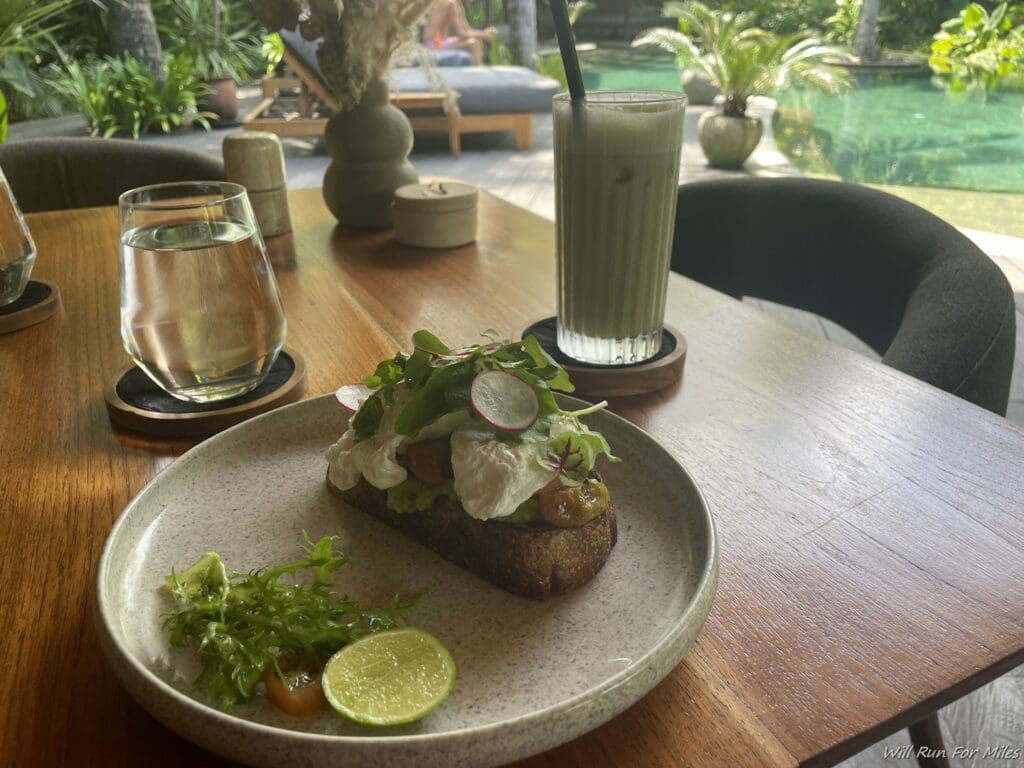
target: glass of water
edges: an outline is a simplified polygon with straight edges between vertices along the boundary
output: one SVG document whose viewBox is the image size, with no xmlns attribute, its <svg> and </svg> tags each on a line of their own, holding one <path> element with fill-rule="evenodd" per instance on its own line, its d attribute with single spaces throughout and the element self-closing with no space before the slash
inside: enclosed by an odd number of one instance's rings
<svg viewBox="0 0 1024 768">
<path fill-rule="evenodd" d="M 141 187 L 120 195 L 121 244 L 120 281 L 122 339 L 129 356 L 159 386 L 177 399 L 203 403 L 229 399 L 253 390 L 267 376 L 280 351 L 286 335 L 286 321 L 275 278 L 244 187 L 226 182 L 184 182 Z"/>
<path fill-rule="evenodd" d="M 36 250 L 29 231 L 17 203 L 3 174 L 0 169 L 0 307 L 12 303 L 22 295 L 28 282 L 36 256 Z"/>
</svg>

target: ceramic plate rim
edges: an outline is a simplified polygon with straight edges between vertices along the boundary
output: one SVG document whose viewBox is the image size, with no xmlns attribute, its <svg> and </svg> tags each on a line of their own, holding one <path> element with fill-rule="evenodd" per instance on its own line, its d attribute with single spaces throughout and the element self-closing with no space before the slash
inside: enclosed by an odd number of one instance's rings
<svg viewBox="0 0 1024 768">
<path fill-rule="evenodd" d="M 402 747 L 430 747 L 433 743 L 482 737 L 490 733 L 525 724 L 567 711 L 582 703 L 602 697 L 648 670 L 657 658 L 671 648 L 673 641 L 689 629 L 688 619 L 701 604 L 701 598 L 709 591 L 708 610 L 717 588 L 719 554 L 716 528 L 710 508 L 702 491 L 685 467 L 651 435 L 640 427 L 608 410 L 604 416 L 623 421 L 628 427 L 636 430 L 669 456 L 686 478 L 699 500 L 706 531 L 704 544 L 707 554 L 693 595 L 670 629 L 635 663 L 606 679 L 594 687 L 555 704 L 514 717 L 487 724 L 434 733 L 372 736 L 355 736 L 311 733 L 256 722 L 224 712 L 184 693 L 162 679 L 139 660 L 114 628 L 105 587 L 111 564 L 112 551 L 129 517 L 154 485 L 210 441 L 217 440 L 238 430 L 252 429 L 262 421 L 293 408 L 312 408 L 314 403 L 334 398 L 333 392 L 287 405 L 240 423 L 197 444 L 176 458 L 147 482 L 132 498 L 121 512 L 108 533 L 99 557 L 94 585 L 96 592 L 95 620 L 107 662 L 117 673 L 118 664 L 126 664 L 137 679 L 174 703 L 202 717 L 215 719 L 217 725 L 251 734 L 326 746 L 359 748 L 375 745 Z M 559 399 L 585 408 L 589 403 L 570 396 L 559 395 Z M 576 734 L 586 733 L 601 723 L 596 723 Z M 138 700 L 134 690 L 126 686 L 134 699 Z"/>
</svg>

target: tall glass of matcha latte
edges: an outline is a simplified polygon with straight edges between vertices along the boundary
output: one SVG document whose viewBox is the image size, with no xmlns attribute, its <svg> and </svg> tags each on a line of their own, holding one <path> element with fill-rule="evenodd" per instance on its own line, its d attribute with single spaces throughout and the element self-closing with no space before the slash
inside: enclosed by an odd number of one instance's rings
<svg viewBox="0 0 1024 768">
<path fill-rule="evenodd" d="M 554 139 L 556 206 L 558 300 L 557 344 L 562 352 L 579 361 L 609 365 L 626 365 L 649 359 L 660 350 L 679 173 L 685 95 L 672 92 L 588 91 L 585 100 L 573 102 L 566 93 L 554 96 Z"/>
</svg>

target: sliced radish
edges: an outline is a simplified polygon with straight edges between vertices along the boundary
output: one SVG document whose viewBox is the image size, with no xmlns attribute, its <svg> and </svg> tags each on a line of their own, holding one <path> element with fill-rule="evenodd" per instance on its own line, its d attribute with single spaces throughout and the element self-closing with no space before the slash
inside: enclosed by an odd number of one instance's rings
<svg viewBox="0 0 1024 768">
<path fill-rule="evenodd" d="M 535 391 L 530 385 L 510 373 L 499 370 L 486 370 L 476 375 L 471 384 L 470 397 L 473 410 L 485 421 L 497 430 L 509 432 L 518 432 L 529 428 L 537 420 L 539 411 L 539 401 Z"/>
<path fill-rule="evenodd" d="M 354 383 L 344 385 L 338 388 L 335 393 L 336 398 L 343 408 L 353 413 L 359 410 L 359 409 L 373 391 L 361 383 Z"/>
</svg>

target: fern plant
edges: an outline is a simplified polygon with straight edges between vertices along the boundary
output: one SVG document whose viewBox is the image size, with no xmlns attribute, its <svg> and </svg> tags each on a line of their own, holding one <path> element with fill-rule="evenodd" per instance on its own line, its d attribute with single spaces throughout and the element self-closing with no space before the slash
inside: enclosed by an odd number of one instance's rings
<svg viewBox="0 0 1024 768">
<path fill-rule="evenodd" d="M 679 29 L 655 28 L 645 30 L 633 41 L 632 46 L 656 46 L 675 54 L 680 68 L 697 70 L 705 75 L 724 94 L 723 114 L 731 116 L 744 116 L 751 97 L 781 90 L 796 85 L 803 85 L 834 94 L 849 85 L 849 77 L 843 69 L 826 64 L 825 59 L 846 59 L 845 52 L 803 32 L 779 37 L 753 26 L 753 14 L 724 12 L 711 9 L 699 2 L 667 3 L 662 14 L 679 19 Z"/>
</svg>

